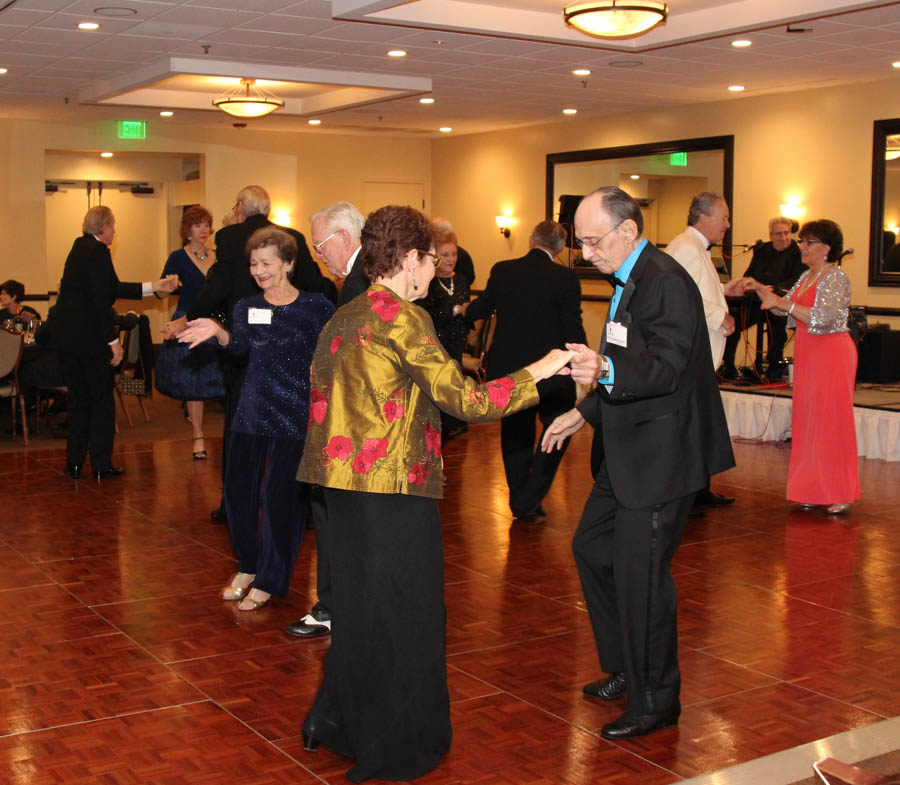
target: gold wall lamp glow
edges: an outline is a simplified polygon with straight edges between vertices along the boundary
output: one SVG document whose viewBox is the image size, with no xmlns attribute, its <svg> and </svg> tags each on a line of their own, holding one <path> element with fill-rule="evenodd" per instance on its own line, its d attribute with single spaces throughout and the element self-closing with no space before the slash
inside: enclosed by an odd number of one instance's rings
<svg viewBox="0 0 900 785">
<path fill-rule="evenodd" d="M 515 219 L 513 217 L 506 215 L 499 215 L 495 217 L 496 224 L 499 228 L 501 235 L 508 239 L 511 233 L 510 228 L 515 223 Z"/>
<path fill-rule="evenodd" d="M 240 87 L 234 88 L 213 101 L 212 104 L 232 116 L 242 118 L 253 118 L 265 116 L 284 107 L 285 102 L 257 86 L 254 79 L 241 79 Z"/>
<path fill-rule="evenodd" d="M 596 0 L 592 2 L 576 2 L 564 7 L 563 14 L 565 23 L 588 35 L 600 38 L 623 38 L 641 35 L 666 20 L 669 9 L 665 3 L 652 0 Z"/>
</svg>

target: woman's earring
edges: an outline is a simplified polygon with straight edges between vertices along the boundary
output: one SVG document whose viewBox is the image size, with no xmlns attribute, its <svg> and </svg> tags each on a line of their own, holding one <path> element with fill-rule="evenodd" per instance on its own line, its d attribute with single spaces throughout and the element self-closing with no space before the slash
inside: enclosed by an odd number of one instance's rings
<svg viewBox="0 0 900 785">
<path fill-rule="evenodd" d="M 417 291 L 418 287 L 415 271 L 414 269 L 412 272 L 412 281 L 413 289 Z"/>
</svg>

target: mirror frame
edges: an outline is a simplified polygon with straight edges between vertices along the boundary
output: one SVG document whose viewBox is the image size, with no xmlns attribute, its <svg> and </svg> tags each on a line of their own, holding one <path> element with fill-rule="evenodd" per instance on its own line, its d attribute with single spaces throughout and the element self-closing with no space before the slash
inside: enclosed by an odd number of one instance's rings
<svg viewBox="0 0 900 785">
<path fill-rule="evenodd" d="M 553 219 L 555 213 L 554 194 L 555 165 L 560 164 L 586 162 L 619 158 L 639 157 L 681 152 L 720 150 L 723 152 L 723 195 L 733 214 L 734 139 L 732 135 L 677 140 L 546 154 L 546 219 Z M 721 246 L 726 268 L 731 274 L 732 229 L 728 228 Z M 579 276 L 584 277 L 601 277 L 599 271 L 592 267 L 574 267 Z"/>
<path fill-rule="evenodd" d="M 870 220 L 870 244 L 868 285 L 871 287 L 900 286 L 900 273 L 885 272 L 882 268 L 884 207 L 886 179 L 886 168 L 884 155 L 888 136 L 900 133 L 900 118 L 874 121 L 871 205 Z"/>
</svg>

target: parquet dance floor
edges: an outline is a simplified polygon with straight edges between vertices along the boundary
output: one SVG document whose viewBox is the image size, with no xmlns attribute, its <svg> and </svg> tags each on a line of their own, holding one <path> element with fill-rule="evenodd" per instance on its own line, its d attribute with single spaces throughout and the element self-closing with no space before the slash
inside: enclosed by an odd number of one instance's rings
<svg viewBox="0 0 900 785">
<path fill-rule="evenodd" d="M 421 781 L 429 785 L 668 784 L 900 714 L 900 487 L 897 464 L 861 459 L 863 502 L 841 519 L 802 511 L 782 499 L 789 449 L 773 445 L 735 444 L 739 467 L 713 480 L 713 489 L 738 497 L 735 505 L 692 520 L 674 564 L 678 587 L 684 713 L 678 727 L 616 745 L 600 739 L 599 728 L 624 710 L 622 706 L 583 699 L 581 685 L 600 676 L 569 543 L 589 486 L 587 429 L 576 437 L 545 506 L 550 516 L 543 525 L 510 524 L 499 446 L 499 426 L 477 426 L 446 447 L 447 497 L 441 505 L 446 559 L 449 672 L 454 730 L 453 749 L 438 769 Z M 64 451 L 36 449 L 3 455 L 0 478 L 5 507 L 0 532 L 0 780 L 11 785 L 265 785 L 345 782 L 346 761 L 323 750 L 304 752 L 299 727 L 317 687 L 327 640 L 297 641 L 282 629 L 308 610 L 314 590 L 315 534 L 307 534 L 289 598 L 249 614 L 217 598 L 234 567 L 226 529 L 208 518 L 219 497 L 219 440 L 208 440 L 211 461 L 193 462 L 185 439 L 120 446 L 117 457 L 128 473 L 118 480 L 72 482 L 63 477 Z"/>
</svg>

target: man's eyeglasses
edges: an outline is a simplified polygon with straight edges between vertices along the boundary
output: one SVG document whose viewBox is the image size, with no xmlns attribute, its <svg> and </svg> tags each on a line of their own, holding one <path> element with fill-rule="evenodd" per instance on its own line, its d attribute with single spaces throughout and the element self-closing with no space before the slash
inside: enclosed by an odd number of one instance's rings
<svg viewBox="0 0 900 785">
<path fill-rule="evenodd" d="M 326 243 L 337 234 L 337 230 L 319 242 L 313 244 L 314 251 L 317 255 L 321 255 L 321 250 L 325 243 Z"/>
<path fill-rule="evenodd" d="M 620 222 L 610 229 L 610 230 L 600 237 L 575 238 L 576 247 L 580 249 L 585 246 L 591 249 L 595 249 L 608 235 L 620 227 L 623 222 Z"/>
<path fill-rule="evenodd" d="M 441 257 L 438 255 L 429 251 L 416 250 L 420 256 L 430 257 L 430 260 L 436 268 L 440 266 L 441 261 Z"/>
</svg>

